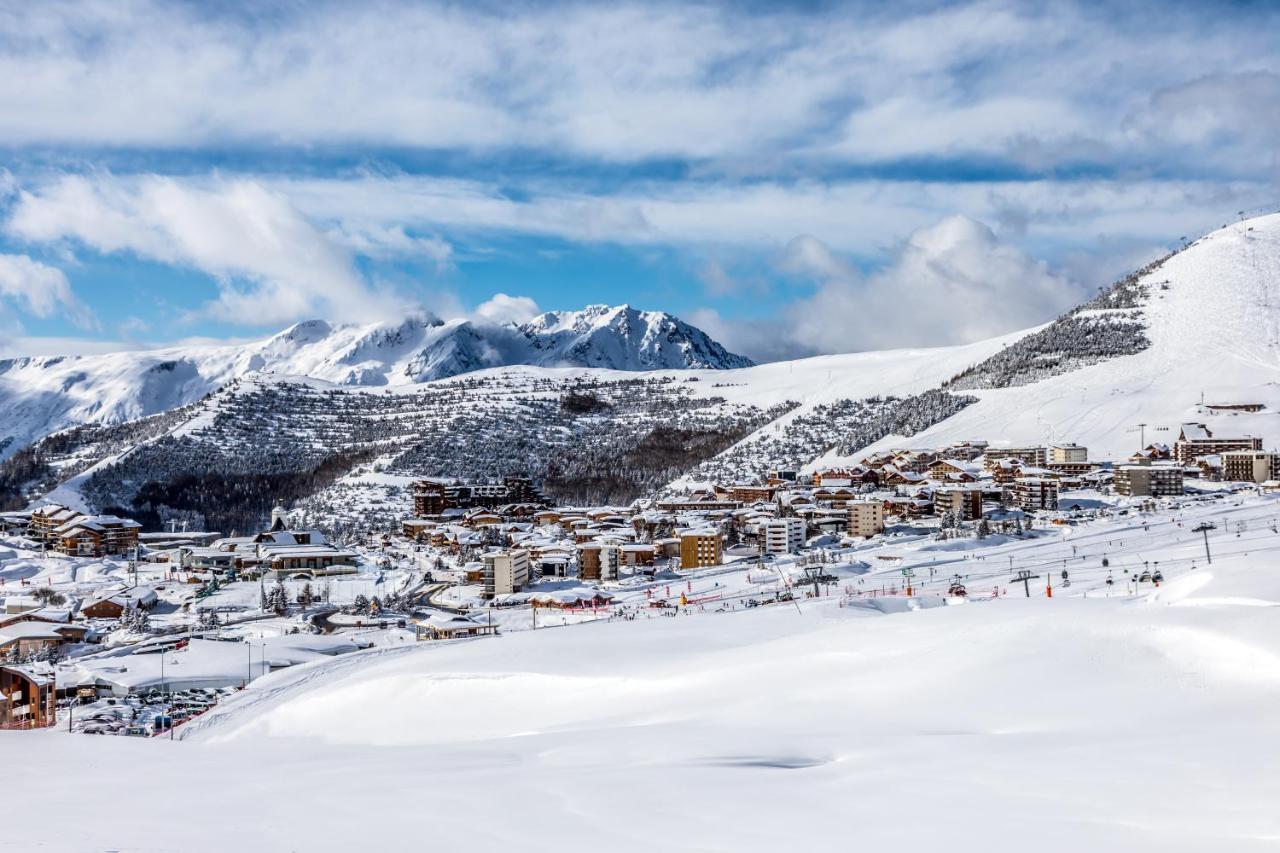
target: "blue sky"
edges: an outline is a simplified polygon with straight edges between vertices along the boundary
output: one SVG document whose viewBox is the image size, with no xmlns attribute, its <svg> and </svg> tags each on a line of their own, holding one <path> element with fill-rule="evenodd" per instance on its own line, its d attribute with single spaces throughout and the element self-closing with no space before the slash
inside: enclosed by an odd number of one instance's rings
<svg viewBox="0 0 1280 853">
<path fill-rule="evenodd" d="M 259 337 L 309 317 L 373 323 L 422 312 L 494 322 L 604 301 L 675 312 L 757 359 L 974 340 L 1042 322 L 1179 241 L 1239 216 L 1276 210 L 1280 128 L 1280 14 L 1268 4 L 1136 4 L 1117 14 L 1098 4 L 979 3 L 740 5 L 534 3 L 513 5 L 297 3 L 243 4 L 55 2 L 0 9 L 0 354 L 81 352 L 183 341 Z"/>
</svg>

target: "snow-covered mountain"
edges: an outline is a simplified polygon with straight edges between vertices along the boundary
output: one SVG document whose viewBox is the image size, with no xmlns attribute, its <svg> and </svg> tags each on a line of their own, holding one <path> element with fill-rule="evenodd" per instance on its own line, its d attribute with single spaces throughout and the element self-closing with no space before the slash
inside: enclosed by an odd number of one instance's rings
<svg viewBox="0 0 1280 853">
<path fill-rule="evenodd" d="M 0 362 L 0 458 L 47 434 L 72 425 L 117 423 L 192 403 L 234 379 L 253 374 L 304 376 L 342 385 L 383 386 L 426 382 L 480 369 L 512 365 L 595 367 L 629 371 L 664 369 L 724 369 L 750 366 L 750 359 L 729 352 L 702 331 L 665 312 L 641 311 L 631 307 L 594 305 L 577 312 L 549 312 L 522 324 L 483 325 L 469 320 L 444 321 L 434 318 L 409 318 L 398 324 L 343 325 L 317 320 L 300 323 L 268 339 L 241 345 L 174 348 L 90 356 L 17 358 Z"/>
<path fill-rule="evenodd" d="M 11 486 L 80 476 L 90 504 L 134 504 L 141 487 L 160 497 L 145 506 L 169 506 L 181 477 L 231 477 L 266 470 L 311 486 L 295 495 L 314 494 L 316 465 L 338 474 L 370 460 L 405 482 L 422 475 L 489 477 L 518 470 L 547 481 L 564 500 L 625 500 L 669 483 L 747 480 L 773 469 L 806 469 L 860 459 L 872 448 L 937 446 L 979 438 L 998 446 L 1070 441 L 1088 446 L 1091 460 L 1122 460 L 1146 441 L 1173 440 L 1182 421 L 1205 421 L 1217 434 L 1260 434 L 1269 448 L 1280 442 L 1280 214 L 1233 224 L 1139 270 L 1048 325 L 958 347 L 855 353 L 744 367 L 698 331 L 623 308 L 546 315 L 491 336 L 468 324 L 409 321 L 394 329 L 302 324 L 261 344 L 208 350 L 200 360 L 152 353 L 29 362 L 0 371 L 0 393 L 22 401 L 39 424 L 40 407 L 77 400 L 81 420 L 169 406 L 190 400 L 222 380 L 252 375 L 209 399 L 147 421 L 49 441 L 25 476 L 10 476 Z M 630 366 L 672 362 L 704 368 L 627 373 L 600 368 L 621 363 Z M 40 379 L 18 387 L 25 400 L 5 388 L 33 369 Z M 486 366 L 461 381 L 426 379 Z M 592 398 L 586 408 L 563 403 L 585 389 Z"/>
</svg>

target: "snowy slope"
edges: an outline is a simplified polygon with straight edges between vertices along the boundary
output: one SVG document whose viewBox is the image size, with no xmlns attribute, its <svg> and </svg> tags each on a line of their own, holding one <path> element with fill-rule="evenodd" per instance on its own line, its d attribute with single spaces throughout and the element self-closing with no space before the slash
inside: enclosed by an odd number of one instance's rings
<svg viewBox="0 0 1280 853">
<path fill-rule="evenodd" d="M 457 644 L 425 644 L 312 663 L 267 676 L 192 726 L 190 737 L 177 741 L 0 732 L 6 757 L 15 766 L 110 767 L 113 792 L 77 799 L 67 821 L 64 774 L 33 773 L 10 794 L 16 820 L 7 837 L 16 850 L 337 850 L 376 837 L 427 837 L 437 849 L 761 851 L 791 850 L 1003 851 L 1272 851 L 1280 834 L 1279 724 L 1273 710 L 1280 697 L 1280 580 L 1264 568 L 1276 546 L 1266 524 L 1278 505 L 1267 496 L 1240 506 L 1216 504 L 1137 520 L 1106 519 L 1058 534 L 1000 545 L 962 569 L 1006 581 L 1006 554 L 1027 566 L 1058 563 L 1075 543 L 1083 555 L 1071 590 L 979 600 L 964 604 L 885 613 L 829 598 L 797 605 L 525 631 Z M 1117 566 L 1154 558 L 1169 569 L 1168 583 L 1135 596 L 1101 586 L 1100 552 Z M 1190 527 L 1203 518 L 1219 522 L 1213 567 L 1188 568 L 1202 546 Z M 151 804 L 145 821 L 118 820 L 136 801 Z M 1227 533 L 1247 519 L 1251 540 Z"/>
<path fill-rule="evenodd" d="M 253 373 L 309 377 L 347 386 L 383 386 L 425 382 L 476 370 L 514 364 L 594 367 L 628 371 L 660 369 L 740 368 L 751 362 L 729 352 L 698 329 L 666 313 L 639 311 L 630 307 L 591 306 L 579 312 L 549 312 L 524 324 L 480 325 L 467 320 L 407 319 L 400 324 L 340 325 L 318 320 L 300 323 L 268 339 L 243 345 L 179 348 L 78 357 L 23 358 L 0 361 L 0 458 L 58 428 L 84 423 L 117 423 L 191 403 L 234 379 Z"/>
<path fill-rule="evenodd" d="M 1093 459 L 1123 459 L 1139 447 L 1139 424 L 1146 423 L 1146 440 L 1172 442 L 1182 421 L 1206 422 L 1217 435 L 1262 434 L 1267 448 L 1280 445 L 1280 257 L 1280 214 L 1237 223 L 1205 236 L 1144 278 L 1150 292 L 1141 311 L 1151 345 L 1139 354 L 1121 356 L 1024 386 L 964 391 L 980 398 L 980 402 L 909 440 L 912 446 L 936 446 L 975 437 L 1013 445 L 1070 440 L 1088 446 Z M 1201 408 L 1201 397 L 1207 404 L 1262 403 L 1268 408 L 1259 414 L 1216 415 Z M 902 442 L 892 436 L 872 447 L 888 447 Z"/>
</svg>

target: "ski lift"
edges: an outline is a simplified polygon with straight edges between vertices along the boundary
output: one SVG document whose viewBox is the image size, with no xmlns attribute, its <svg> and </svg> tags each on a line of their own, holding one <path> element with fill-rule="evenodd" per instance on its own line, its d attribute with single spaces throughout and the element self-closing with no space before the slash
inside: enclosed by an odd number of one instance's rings
<svg viewBox="0 0 1280 853">
<path fill-rule="evenodd" d="M 1151 582 L 1158 584 L 1164 580 L 1162 573 L 1157 569 L 1151 576 Z"/>
<path fill-rule="evenodd" d="M 1102 567 L 1109 567 L 1109 559 L 1105 557 L 1103 557 L 1101 563 Z"/>
<path fill-rule="evenodd" d="M 967 590 L 965 586 L 962 582 L 961 576 L 958 574 L 953 577 L 948 590 L 948 595 L 956 597 L 967 597 Z"/>
<path fill-rule="evenodd" d="M 1111 586 L 1114 584 L 1114 580 L 1110 572 L 1105 582 L 1107 586 Z"/>
</svg>

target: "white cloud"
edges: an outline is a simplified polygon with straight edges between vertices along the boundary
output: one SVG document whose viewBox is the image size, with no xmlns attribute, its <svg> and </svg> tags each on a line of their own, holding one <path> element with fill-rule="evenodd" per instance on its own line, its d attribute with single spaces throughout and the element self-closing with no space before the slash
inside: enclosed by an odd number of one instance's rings
<svg viewBox="0 0 1280 853">
<path fill-rule="evenodd" d="M 504 293 L 498 293 L 475 308 L 472 314 L 474 318 L 483 322 L 495 324 L 512 323 L 522 323 L 542 313 L 540 308 L 533 299 L 523 296 L 511 296 Z"/>
<path fill-rule="evenodd" d="M 440 272 L 453 266 L 453 248 L 448 242 L 437 236 L 414 236 L 407 234 L 403 226 L 372 223 L 356 224 L 345 222 L 328 233 L 337 241 L 364 256 L 382 258 L 424 258 L 431 261 Z"/>
<path fill-rule="evenodd" d="M 0 297 L 6 298 L 22 310 L 37 317 L 48 318 L 60 313 L 80 328 L 94 328 L 96 324 L 93 314 L 74 294 L 65 275 L 61 270 L 44 264 L 24 255 L 0 254 Z"/>
<path fill-rule="evenodd" d="M 777 261 L 778 268 L 785 273 L 821 279 L 852 279 L 858 274 L 848 261 L 838 257 L 826 244 L 812 235 L 804 234 L 796 237 L 788 242 Z"/>
<path fill-rule="evenodd" d="M 347 251 L 325 236 L 282 195 L 252 180 L 193 182 L 158 176 L 131 178 L 66 176 L 51 184 L 19 194 L 6 227 L 13 235 L 32 242 L 72 240 L 104 253 L 128 252 L 143 258 L 202 270 L 218 279 L 220 295 L 201 312 L 236 324 L 255 325 L 285 322 L 311 316 L 356 320 L 375 319 L 393 315 L 402 307 L 396 298 L 373 290 L 355 271 Z"/>
<path fill-rule="evenodd" d="M 836 352 L 910 346 L 934 346 L 974 341 L 1038 324 L 1076 303 L 1085 294 L 1080 286 L 999 239 L 989 227 L 968 217 L 954 216 L 912 234 L 886 267 L 863 278 L 838 278 L 827 281 L 811 296 L 790 307 L 790 340 L 797 351 Z"/>
<path fill-rule="evenodd" d="M 1218 15 L 1150 3 L 1141 13 L 1113 14 L 1083 2 L 1047 5 L 979 0 L 927 7 L 849 8 L 841 4 L 809 11 L 736 8 L 729 4 L 524 4 L 513 8 L 443 3 L 316 4 L 278 7 L 269 15 L 237 15 L 238 3 L 221 8 L 143 0 L 121 4 L 70 2 L 13 4 L 4 14 L 5 50 L 0 53 L 0 143 L 196 147 L 204 145 L 363 145 L 484 150 L 528 149 L 622 162 L 671 156 L 747 165 L 818 153 L 841 161 L 976 152 L 1000 157 L 1013 139 L 1048 152 L 1082 131 L 1104 143 L 1099 151 L 1141 158 L 1149 139 L 1127 137 L 1121 120 L 1152 93 L 1208 75 L 1280 69 L 1274 43 L 1276 12 L 1261 3 Z M 1193 136 L 1182 156 L 1191 165 L 1214 151 Z"/>
</svg>

